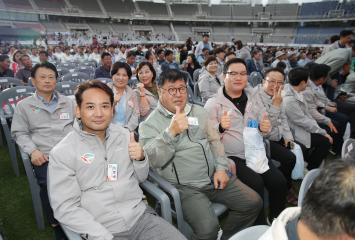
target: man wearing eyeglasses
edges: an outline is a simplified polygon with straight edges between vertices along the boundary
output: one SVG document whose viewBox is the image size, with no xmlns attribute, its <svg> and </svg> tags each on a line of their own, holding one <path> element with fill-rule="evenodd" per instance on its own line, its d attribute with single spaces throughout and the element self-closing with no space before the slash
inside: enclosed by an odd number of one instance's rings
<svg viewBox="0 0 355 240">
<path fill-rule="evenodd" d="M 278 216 L 285 206 L 287 190 L 286 180 L 280 171 L 275 167 L 271 161 L 268 162 L 268 169 L 264 171 L 253 169 L 246 165 L 245 148 L 243 134 L 244 129 L 247 125 L 248 120 L 257 120 L 259 127 L 259 131 L 264 137 L 268 137 L 272 131 L 273 127 L 270 120 L 273 117 L 264 109 L 259 107 L 261 104 L 254 94 L 255 90 L 248 85 L 247 76 L 247 69 L 245 61 L 241 59 L 236 58 L 228 61 L 224 66 L 225 84 L 218 90 L 217 94 L 206 102 L 205 108 L 208 112 L 208 116 L 212 122 L 212 126 L 219 130 L 221 141 L 224 145 L 226 155 L 235 162 L 236 168 L 236 174 L 239 179 L 248 186 L 257 192 L 262 199 L 264 195 L 264 187 L 268 190 L 269 194 L 270 212 L 270 220 Z M 256 224 L 266 224 L 264 211 L 260 211 Z"/>
<path fill-rule="evenodd" d="M 236 232 L 253 224 L 261 208 L 261 199 L 256 193 L 234 177 L 228 176 L 229 163 L 224 153 L 224 149 L 217 132 L 209 121 L 207 113 L 202 107 L 187 103 L 187 84 L 181 72 L 171 69 L 161 74 L 158 84 L 159 103 L 157 107 L 145 121 L 141 123 L 139 130 L 141 142 L 145 152 L 149 157 L 151 166 L 163 177 L 170 182 L 179 190 L 184 218 L 193 229 L 192 239 L 216 239 L 219 228 L 218 218 L 211 207 L 211 201 L 221 203 L 227 206 L 229 213 L 223 227 L 223 234 L 221 239 L 227 239 Z"/>
</svg>

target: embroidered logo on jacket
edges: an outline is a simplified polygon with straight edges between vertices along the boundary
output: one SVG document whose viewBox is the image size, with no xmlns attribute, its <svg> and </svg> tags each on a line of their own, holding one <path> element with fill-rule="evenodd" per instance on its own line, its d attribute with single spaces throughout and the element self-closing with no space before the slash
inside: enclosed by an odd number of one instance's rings
<svg viewBox="0 0 355 240">
<path fill-rule="evenodd" d="M 95 155 L 92 153 L 87 153 L 83 154 L 80 158 L 85 164 L 91 164 L 94 159 Z"/>
</svg>

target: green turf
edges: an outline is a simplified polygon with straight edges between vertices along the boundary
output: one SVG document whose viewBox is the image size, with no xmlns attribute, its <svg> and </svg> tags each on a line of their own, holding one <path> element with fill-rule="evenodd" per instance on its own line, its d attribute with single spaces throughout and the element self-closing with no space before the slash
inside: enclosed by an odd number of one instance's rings
<svg viewBox="0 0 355 240">
<path fill-rule="evenodd" d="M 36 225 L 29 186 L 22 163 L 19 158 L 20 172 L 20 177 L 16 177 L 13 171 L 6 146 L 5 147 L 1 146 L 0 149 L 0 230 L 5 235 L 5 239 L 10 240 L 46 240 L 53 239 L 53 234 L 50 228 L 48 227 L 43 231 L 38 230 Z"/>
</svg>

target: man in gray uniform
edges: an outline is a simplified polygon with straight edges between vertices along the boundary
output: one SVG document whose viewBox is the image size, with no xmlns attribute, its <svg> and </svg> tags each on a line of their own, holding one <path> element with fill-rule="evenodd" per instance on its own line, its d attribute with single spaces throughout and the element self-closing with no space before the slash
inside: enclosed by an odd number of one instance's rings
<svg viewBox="0 0 355 240">
<path fill-rule="evenodd" d="M 54 229 L 58 239 L 65 239 L 64 235 L 58 225 L 58 222 L 54 219 L 52 210 L 49 203 L 47 191 L 47 177 L 48 155 L 50 150 L 68 133 L 72 130 L 72 125 L 74 117 L 74 102 L 65 96 L 61 95 L 55 91 L 56 85 L 56 80 L 58 76 L 57 70 L 53 64 L 46 62 L 37 65 L 33 68 L 31 74 L 32 82 L 36 89 L 36 93 L 29 97 L 19 102 L 17 106 L 13 117 L 11 130 L 13 138 L 22 150 L 30 156 L 36 177 L 41 189 L 40 194 L 43 206 L 49 222 Z"/>
<path fill-rule="evenodd" d="M 222 239 L 227 239 L 236 232 L 253 224 L 257 217 L 262 206 L 262 202 L 258 194 L 234 177 L 228 174 L 229 162 L 225 156 L 223 147 L 219 135 L 210 121 L 207 113 L 201 106 L 187 104 L 187 83 L 179 70 L 171 69 L 162 73 L 158 83 L 159 103 L 157 107 L 144 122 L 142 122 L 139 129 L 141 142 L 153 168 L 157 169 L 158 173 L 176 186 L 180 194 L 184 218 L 191 226 L 193 230 L 192 239 L 203 239 L 216 240 L 219 227 L 218 219 L 211 207 L 211 201 L 221 203 L 227 206 L 229 213 L 224 225 Z"/>
<path fill-rule="evenodd" d="M 93 80 L 80 84 L 75 95 L 77 104 L 76 113 L 78 120 L 74 124 L 74 130 L 67 135 L 63 140 L 54 147 L 50 153 L 50 161 L 48 169 L 48 188 L 51 205 L 55 216 L 62 225 L 79 234 L 85 239 L 94 240 L 129 240 L 133 239 L 138 240 L 182 240 L 186 239 L 176 229 L 149 209 L 142 200 L 143 194 L 138 184 L 148 178 L 149 164 L 139 143 L 135 141 L 134 136 L 129 134 L 129 130 L 114 124 L 110 125 L 113 115 L 114 94 L 108 86 L 100 81 Z"/>
</svg>

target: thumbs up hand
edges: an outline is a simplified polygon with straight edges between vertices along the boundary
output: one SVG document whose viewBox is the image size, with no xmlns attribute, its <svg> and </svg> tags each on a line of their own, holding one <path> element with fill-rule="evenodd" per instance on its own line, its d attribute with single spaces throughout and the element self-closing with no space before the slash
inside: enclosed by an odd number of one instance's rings
<svg viewBox="0 0 355 240">
<path fill-rule="evenodd" d="M 228 111 L 224 111 L 220 121 L 220 124 L 223 129 L 229 129 L 231 126 L 231 122 L 230 113 Z"/>
<path fill-rule="evenodd" d="M 175 137 L 177 135 L 181 133 L 187 129 L 188 127 L 188 120 L 185 113 L 183 112 L 179 106 L 176 106 L 176 110 L 175 114 L 172 119 L 169 127 L 169 131 L 171 135 Z"/>
<path fill-rule="evenodd" d="M 129 154 L 129 155 L 132 160 L 136 160 L 139 161 L 144 159 L 144 152 L 142 147 L 135 139 L 134 134 L 132 131 L 130 134 L 130 142 L 128 146 Z"/>
<path fill-rule="evenodd" d="M 268 117 L 266 112 L 264 112 L 262 116 L 262 118 L 260 122 L 260 131 L 264 133 L 267 133 L 271 131 L 271 123 Z"/>
</svg>

